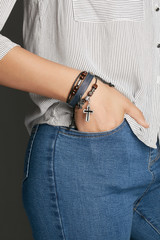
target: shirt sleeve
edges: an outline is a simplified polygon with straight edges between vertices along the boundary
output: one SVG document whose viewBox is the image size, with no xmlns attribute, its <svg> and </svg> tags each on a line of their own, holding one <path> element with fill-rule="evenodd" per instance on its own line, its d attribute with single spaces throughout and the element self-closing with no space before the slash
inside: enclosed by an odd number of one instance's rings
<svg viewBox="0 0 160 240">
<path fill-rule="evenodd" d="M 16 0 L 0 0 L 0 31 L 1 31 L 11 12 L 16 2 Z M 13 47 L 17 46 L 21 46 L 20 45 L 12 41 L 6 37 L 1 34 L 0 35 L 0 61 Z"/>
</svg>

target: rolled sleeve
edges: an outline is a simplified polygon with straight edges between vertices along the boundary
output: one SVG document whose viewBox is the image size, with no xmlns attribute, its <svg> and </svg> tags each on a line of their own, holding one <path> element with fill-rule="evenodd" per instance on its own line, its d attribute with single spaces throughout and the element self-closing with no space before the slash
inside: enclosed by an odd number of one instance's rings
<svg viewBox="0 0 160 240">
<path fill-rule="evenodd" d="M 2 60 L 2 59 L 10 50 L 16 46 L 20 46 L 20 45 L 12 41 L 6 37 L 0 34 L 0 60 Z"/>
<path fill-rule="evenodd" d="M 11 12 L 16 2 L 16 0 L 0 0 L 0 31 L 1 31 Z M 16 46 L 20 46 L 20 45 L 14 42 L 8 38 L 0 34 L 0 60 L 2 60 L 2 59 L 10 50 Z"/>
</svg>

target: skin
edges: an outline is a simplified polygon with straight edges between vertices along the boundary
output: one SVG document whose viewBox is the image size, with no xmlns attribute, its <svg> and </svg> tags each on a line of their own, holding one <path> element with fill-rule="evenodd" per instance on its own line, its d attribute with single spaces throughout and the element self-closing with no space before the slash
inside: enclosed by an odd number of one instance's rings
<svg viewBox="0 0 160 240">
<path fill-rule="evenodd" d="M 86 116 L 87 115 L 82 112 L 84 108 L 88 105 L 88 102 L 85 103 L 81 109 L 76 108 L 75 111 L 75 122 L 78 130 L 82 131 L 95 132 L 107 131 L 115 128 L 123 122 L 124 118 L 124 114 L 126 113 L 132 117 L 141 125 L 146 128 L 150 126 L 149 125 L 145 120 L 143 114 L 140 109 L 135 106 L 130 100 L 115 88 L 107 85 L 98 80 L 98 87 L 90 99 L 90 106 L 94 113 L 90 114 L 90 118 L 89 123 L 85 121 Z M 91 89 L 91 85 L 90 87 L 83 96 L 82 98 L 84 98 L 87 94 L 87 92 Z M 93 79 L 92 84 L 96 81 Z"/>
<path fill-rule="evenodd" d="M 43 58 L 19 46 L 16 46 L 9 51 L 2 59 L 0 62 L 0 85 L 28 92 L 32 92 L 46 97 L 58 99 L 65 102 L 75 79 L 80 72 L 86 69 L 74 69 Z M 119 125 L 124 120 L 124 113 L 128 114 L 144 127 L 148 128 L 150 126 L 146 123 L 142 112 L 126 97 L 116 89 L 105 84 L 99 80 L 97 81 L 98 87 L 90 99 L 90 105 L 94 112 L 94 113 L 90 115 L 90 121 L 86 123 L 85 119 L 86 115 L 82 111 L 87 106 L 87 102 L 83 105 L 82 109 L 75 109 L 75 121 L 78 131 L 95 132 L 108 131 Z M 95 81 L 94 77 L 82 97 L 83 98 L 85 97 Z"/>
</svg>

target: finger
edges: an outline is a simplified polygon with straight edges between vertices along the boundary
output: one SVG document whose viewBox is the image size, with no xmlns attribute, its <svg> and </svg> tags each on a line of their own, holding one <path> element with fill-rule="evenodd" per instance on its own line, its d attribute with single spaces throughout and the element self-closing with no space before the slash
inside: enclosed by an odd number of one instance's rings
<svg viewBox="0 0 160 240">
<path fill-rule="evenodd" d="M 131 102 L 131 103 L 128 104 L 126 108 L 126 113 L 128 114 L 138 122 L 138 123 L 146 128 L 150 127 L 149 126 L 149 125 L 144 116 L 141 110 Z"/>
</svg>

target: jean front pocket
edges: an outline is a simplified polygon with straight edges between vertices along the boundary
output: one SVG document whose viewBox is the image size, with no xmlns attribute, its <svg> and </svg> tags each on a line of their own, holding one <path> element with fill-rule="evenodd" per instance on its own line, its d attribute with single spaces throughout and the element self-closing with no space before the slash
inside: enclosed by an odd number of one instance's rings
<svg viewBox="0 0 160 240">
<path fill-rule="evenodd" d="M 144 0 L 72 0 L 73 2 L 73 10 L 74 20 L 79 22 L 100 23 L 105 23 L 109 21 L 143 21 L 144 19 L 145 14 L 144 7 Z"/>
<path fill-rule="evenodd" d="M 35 124 L 32 128 L 32 129 L 28 142 L 25 154 L 24 162 L 23 177 L 22 182 L 23 182 L 28 178 L 29 174 L 30 161 L 32 152 L 33 144 L 34 144 L 35 136 L 36 136 L 39 125 L 40 124 Z"/>
<path fill-rule="evenodd" d="M 70 127 L 60 126 L 59 130 L 61 131 L 58 131 L 62 134 L 64 134 L 77 137 L 86 137 L 91 138 L 107 136 L 108 134 L 108 136 L 116 133 L 119 133 L 127 123 L 127 121 L 125 117 L 122 122 L 117 126 L 113 129 L 105 131 L 97 132 L 88 132 L 80 131 L 76 129 L 68 128 Z"/>
</svg>

